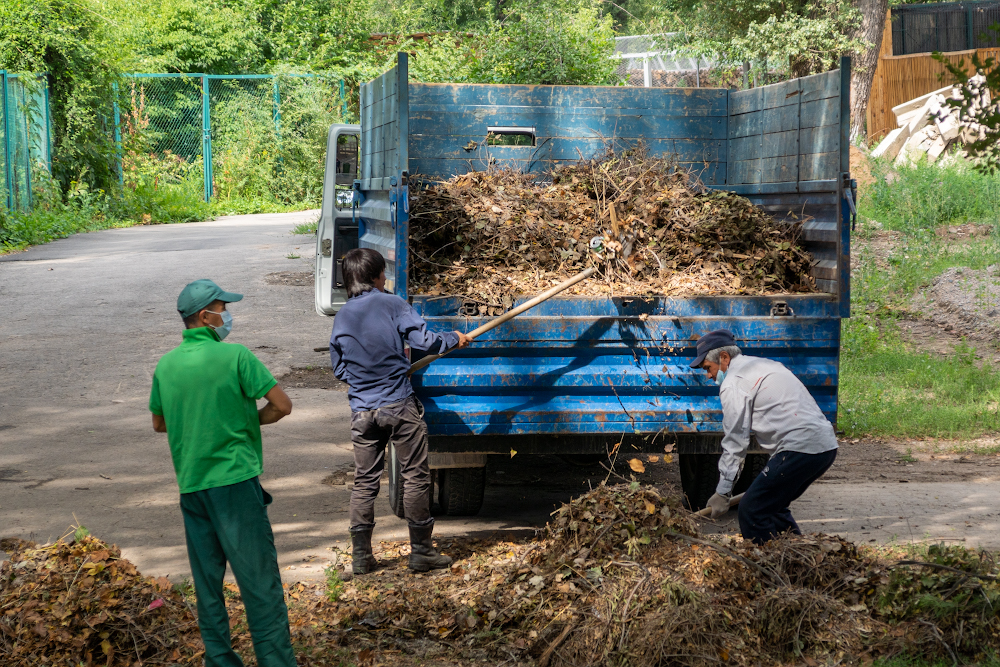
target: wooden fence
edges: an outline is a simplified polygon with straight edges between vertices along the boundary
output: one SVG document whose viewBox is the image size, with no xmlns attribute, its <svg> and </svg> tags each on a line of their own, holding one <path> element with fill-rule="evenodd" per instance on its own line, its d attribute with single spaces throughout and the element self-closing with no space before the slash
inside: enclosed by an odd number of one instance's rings
<svg viewBox="0 0 1000 667">
<path fill-rule="evenodd" d="M 897 127 L 895 116 L 892 112 L 893 107 L 939 89 L 949 84 L 951 80 L 944 65 L 933 59 L 929 53 L 892 56 L 892 28 L 889 14 L 887 14 L 883 37 L 882 47 L 871 90 L 867 112 L 867 135 L 870 141 L 878 140 Z M 981 60 L 992 57 L 1000 64 L 1000 48 L 990 48 L 955 52 L 944 54 L 949 61 L 957 65 L 963 60 L 966 72 L 971 73 L 971 55 L 977 52 Z"/>
</svg>

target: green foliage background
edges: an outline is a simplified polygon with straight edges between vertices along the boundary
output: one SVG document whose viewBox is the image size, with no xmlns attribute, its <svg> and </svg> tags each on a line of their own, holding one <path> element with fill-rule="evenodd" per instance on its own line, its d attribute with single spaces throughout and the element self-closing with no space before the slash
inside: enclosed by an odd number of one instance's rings
<svg viewBox="0 0 1000 667">
<path fill-rule="evenodd" d="M 784 75 L 813 73 L 835 66 L 839 55 L 857 45 L 847 37 L 858 16 L 847 0 L 720 0 L 407 0 L 5 0 L 0 3 L 0 69 L 48 74 L 55 136 L 51 185 L 40 184 L 34 214 L 0 212 L 0 244 L 15 248 L 82 229 L 134 222 L 172 222 L 200 219 L 218 212 L 246 212 L 318 205 L 326 127 L 343 119 L 338 93 L 311 97 L 293 90 L 289 107 L 283 106 L 282 154 L 270 148 L 263 133 L 268 109 L 233 103 L 218 114 L 230 125 L 213 125 L 213 147 L 218 146 L 216 200 L 210 206 L 198 201 L 198 164 L 179 165 L 173 155 L 155 155 L 153 139 L 133 131 L 124 137 L 127 166 L 124 187 L 119 184 L 111 102 L 116 84 L 124 92 L 131 72 L 179 72 L 216 74 L 311 73 L 346 82 L 347 107 L 356 110 L 359 86 L 391 67 L 399 50 L 409 52 L 411 78 L 426 82 L 616 85 L 613 36 L 670 31 L 684 33 L 677 46 L 690 52 L 709 53 L 735 65 L 751 60 L 757 68 Z M 254 122 L 237 122 L 241 113 Z"/>
</svg>

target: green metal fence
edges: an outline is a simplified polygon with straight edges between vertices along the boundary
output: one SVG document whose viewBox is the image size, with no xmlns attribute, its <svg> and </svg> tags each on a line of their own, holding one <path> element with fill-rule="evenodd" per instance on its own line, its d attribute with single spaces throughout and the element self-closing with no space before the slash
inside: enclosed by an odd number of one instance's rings
<svg viewBox="0 0 1000 667">
<path fill-rule="evenodd" d="M 27 210 L 31 205 L 32 174 L 38 170 L 51 171 L 52 136 L 47 81 L 44 76 L 32 74 L 16 74 L 0 69 L 0 142 L 2 146 L 0 153 L 0 165 L 4 176 L 2 182 L 2 200 L 8 210 Z"/>
<path fill-rule="evenodd" d="M 114 110 L 117 142 L 121 161 L 130 138 L 141 136 L 149 153 L 167 159 L 182 161 L 202 171 L 205 202 L 225 187 L 226 178 L 235 173 L 234 163 L 262 157 L 278 158 L 279 170 L 282 158 L 283 108 L 308 95 L 328 100 L 339 97 L 342 113 L 347 115 L 343 81 L 315 75 L 214 75 L 190 74 L 131 74 L 118 91 Z M 123 174 L 127 168 L 123 160 L 120 167 Z"/>
</svg>

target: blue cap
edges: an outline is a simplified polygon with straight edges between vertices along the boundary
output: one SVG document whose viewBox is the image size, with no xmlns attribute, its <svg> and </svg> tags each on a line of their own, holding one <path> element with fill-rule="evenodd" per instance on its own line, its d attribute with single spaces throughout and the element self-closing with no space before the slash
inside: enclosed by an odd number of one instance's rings
<svg viewBox="0 0 1000 667">
<path fill-rule="evenodd" d="M 735 346 L 736 342 L 732 333 L 726 330 L 716 330 L 703 335 L 696 343 L 697 358 L 689 365 L 693 368 L 699 368 L 702 364 L 710 351 L 723 347 L 731 346 Z"/>
</svg>

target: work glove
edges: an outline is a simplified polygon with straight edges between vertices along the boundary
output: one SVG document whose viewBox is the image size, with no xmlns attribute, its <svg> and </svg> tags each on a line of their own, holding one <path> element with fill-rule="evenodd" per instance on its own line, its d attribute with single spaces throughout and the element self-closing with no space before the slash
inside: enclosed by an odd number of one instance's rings
<svg viewBox="0 0 1000 667">
<path fill-rule="evenodd" d="M 716 519 L 726 514 L 730 507 L 730 496 L 716 493 L 708 500 L 707 505 L 711 510 L 711 519 Z"/>
</svg>

